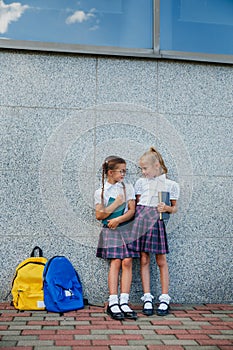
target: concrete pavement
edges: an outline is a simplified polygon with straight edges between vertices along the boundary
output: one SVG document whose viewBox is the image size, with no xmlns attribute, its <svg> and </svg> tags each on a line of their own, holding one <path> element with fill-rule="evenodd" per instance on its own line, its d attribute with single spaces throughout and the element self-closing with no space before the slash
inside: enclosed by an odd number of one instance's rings
<svg viewBox="0 0 233 350">
<path fill-rule="evenodd" d="M 114 350 L 192 350 L 200 349 L 205 350 L 233 350 L 233 304 L 182 305 L 172 304 L 170 314 L 165 317 L 159 317 L 155 315 L 151 317 L 144 316 L 141 312 L 141 306 L 132 306 L 138 313 L 138 319 L 134 321 L 130 320 L 118 321 L 112 320 L 105 312 L 105 307 L 86 306 L 85 309 L 67 313 L 61 316 L 58 314 L 45 311 L 26 311 L 20 312 L 16 310 L 8 303 L 0 303 L 0 349 L 32 350 L 53 349 L 75 350 L 79 349 Z"/>
</svg>

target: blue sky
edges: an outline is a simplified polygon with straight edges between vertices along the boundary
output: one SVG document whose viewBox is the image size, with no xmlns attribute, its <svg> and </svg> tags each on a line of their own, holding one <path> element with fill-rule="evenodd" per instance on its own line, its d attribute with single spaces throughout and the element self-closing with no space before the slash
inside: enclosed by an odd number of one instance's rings
<svg viewBox="0 0 233 350">
<path fill-rule="evenodd" d="M 152 0 L 85 0 L 81 1 L 69 0 L 29 0 L 15 1 L 0 0 L 0 38 L 19 40 L 26 40 L 74 44 L 82 44 L 104 46 L 113 46 L 133 48 L 152 48 Z"/>
</svg>

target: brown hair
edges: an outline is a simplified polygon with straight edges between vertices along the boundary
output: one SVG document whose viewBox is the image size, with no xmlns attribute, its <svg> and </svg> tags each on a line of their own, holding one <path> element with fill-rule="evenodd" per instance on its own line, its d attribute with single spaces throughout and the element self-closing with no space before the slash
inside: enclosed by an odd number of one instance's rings
<svg viewBox="0 0 233 350">
<path fill-rule="evenodd" d="M 116 156 L 111 156 L 107 157 L 102 165 L 102 185 L 101 200 L 103 205 L 104 193 L 104 189 L 105 177 L 107 177 L 108 171 L 109 170 L 114 170 L 118 164 L 126 164 L 126 162 L 123 158 Z M 125 184 L 122 182 L 125 198 L 126 200 L 126 193 Z"/>
<path fill-rule="evenodd" d="M 159 162 L 160 165 L 162 169 L 162 173 L 165 174 L 167 174 L 168 171 L 166 166 L 165 165 L 164 161 L 161 155 L 154 147 L 150 147 L 150 149 L 143 154 L 140 158 L 140 160 L 142 160 L 147 157 L 150 157 L 150 161 L 151 159 L 152 163 L 157 162 Z"/>
</svg>

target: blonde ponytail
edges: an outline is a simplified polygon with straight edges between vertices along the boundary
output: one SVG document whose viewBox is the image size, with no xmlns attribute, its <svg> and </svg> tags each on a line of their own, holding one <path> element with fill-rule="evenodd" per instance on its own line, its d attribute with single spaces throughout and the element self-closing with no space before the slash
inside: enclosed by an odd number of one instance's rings
<svg viewBox="0 0 233 350">
<path fill-rule="evenodd" d="M 167 174 L 168 170 L 160 153 L 152 146 L 148 151 L 144 153 L 140 159 L 142 159 L 146 157 L 150 157 L 153 162 L 159 162 L 160 165 L 162 169 L 162 173 L 165 174 Z"/>
</svg>

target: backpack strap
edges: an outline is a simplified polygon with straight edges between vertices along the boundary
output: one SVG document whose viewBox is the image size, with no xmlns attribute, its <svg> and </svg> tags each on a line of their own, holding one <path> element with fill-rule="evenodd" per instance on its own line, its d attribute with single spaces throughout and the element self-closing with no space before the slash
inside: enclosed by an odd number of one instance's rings
<svg viewBox="0 0 233 350">
<path fill-rule="evenodd" d="M 35 252 L 37 249 L 39 253 L 39 257 L 43 257 L 43 253 L 42 249 L 38 246 L 35 246 L 33 250 L 32 251 L 31 255 L 29 256 L 34 257 L 35 257 Z"/>
</svg>

